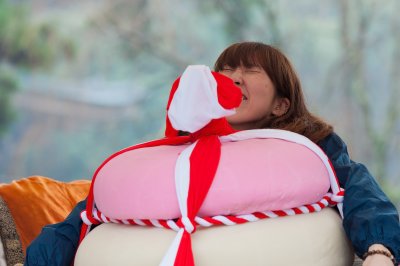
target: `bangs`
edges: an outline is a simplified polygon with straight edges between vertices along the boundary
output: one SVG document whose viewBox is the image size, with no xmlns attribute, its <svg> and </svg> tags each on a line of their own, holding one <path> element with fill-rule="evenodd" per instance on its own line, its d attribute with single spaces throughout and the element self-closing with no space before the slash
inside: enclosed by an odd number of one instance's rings
<svg viewBox="0 0 400 266">
<path fill-rule="evenodd" d="M 227 48 L 219 57 L 216 62 L 214 66 L 214 71 L 221 71 L 224 66 L 229 66 L 235 68 L 242 65 L 245 67 L 252 67 L 256 66 L 263 67 L 261 63 L 266 56 L 266 52 L 261 43 L 254 43 L 248 42 L 246 43 L 240 43 L 234 44 Z"/>
</svg>

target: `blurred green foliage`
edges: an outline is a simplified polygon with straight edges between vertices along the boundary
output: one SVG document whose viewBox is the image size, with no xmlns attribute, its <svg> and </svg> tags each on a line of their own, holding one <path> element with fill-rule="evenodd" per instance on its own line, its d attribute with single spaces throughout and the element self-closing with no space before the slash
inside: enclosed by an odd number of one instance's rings
<svg viewBox="0 0 400 266">
<path fill-rule="evenodd" d="M 7 69 L 0 68 L 0 136 L 3 135 L 15 116 L 15 112 L 12 107 L 11 98 L 17 89 L 17 82 L 15 76 L 11 72 L 6 70 Z"/>
<path fill-rule="evenodd" d="M 50 29 L 35 28 L 30 25 L 28 21 L 28 15 L 26 9 L 20 6 L 11 5 L 7 0 L 0 0 L 0 59 L 4 61 L 5 60 L 13 64 L 31 66 L 41 65 L 49 62 L 52 54 L 48 52 L 49 48 L 46 44 L 46 40 L 51 34 Z"/>
<path fill-rule="evenodd" d="M 38 25 L 32 24 L 28 10 L 24 5 L 12 3 L 6 0 L 0 0 L 0 137 L 5 132 L 15 117 L 16 113 L 11 104 L 12 98 L 18 88 L 17 76 L 14 71 L 18 68 L 33 70 L 37 68 L 44 69 L 48 69 L 52 64 L 57 56 L 61 55 L 69 58 L 73 57 L 75 53 L 74 44 L 71 40 L 62 38 L 57 34 L 57 30 L 51 23 L 46 23 Z"/>
</svg>

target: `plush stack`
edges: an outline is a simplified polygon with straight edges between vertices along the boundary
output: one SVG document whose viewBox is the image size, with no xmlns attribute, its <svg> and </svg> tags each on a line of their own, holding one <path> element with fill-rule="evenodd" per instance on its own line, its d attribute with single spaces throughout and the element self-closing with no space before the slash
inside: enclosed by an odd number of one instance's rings
<svg viewBox="0 0 400 266">
<path fill-rule="evenodd" d="M 166 138 L 126 148 L 109 157 L 95 172 L 88 199 L 87 210 L 81 215 L 85 224 L 82 228 L 81 243 L 75 258 L 75 265 L 110 265 L 121 264 L 144 265 L 266 265 L 352 265 L 353 254 L 344 234 L 338 212 L 328 206 L 339 204 L 339 213 L 343 194 L 328 159 L 318 146 L 303 136 L 288 131 L 265 129 L 235 132 L 227 123 L 225 117 L 234 113 L 234 108 L 240 104 L 241 93 L 228 78 L 212 72 L 204 66 L 190 66 L 174 84 L 168 104 Z M 179 131 L 189 132 L 188 136 L 178 136 Z M 90 232 L 90 225 L 103 223 Z"/>
</svg>

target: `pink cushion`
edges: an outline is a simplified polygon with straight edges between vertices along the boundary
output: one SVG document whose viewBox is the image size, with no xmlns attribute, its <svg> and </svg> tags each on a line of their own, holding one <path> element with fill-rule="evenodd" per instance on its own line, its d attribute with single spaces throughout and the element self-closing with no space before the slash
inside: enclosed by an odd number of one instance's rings
<svg viewBox="0 0 400 266">
<path fill-rule="evenodd" d="M 198 215 L 203 216 L 248 214 L 257 211 L 278 210 L 291 208 L 319 201 L 329 189 L 330 185 L 328 171 L 319 157 L 308 148 L 302 145 L 279 139 L 251 139 L 235 142 L 222 143 L 220 163 L 213 183 Z M 174 175 L 176 161 L 179 155 L 188 146 L 160 146 L 127 151 L 115 157 L 103 166 L 97 175 L 94 187 L 94 198 L 98 209 L 107 216 L 116 219 L 173 219 L 181 216 L 176 195 Z"/>
</svg>

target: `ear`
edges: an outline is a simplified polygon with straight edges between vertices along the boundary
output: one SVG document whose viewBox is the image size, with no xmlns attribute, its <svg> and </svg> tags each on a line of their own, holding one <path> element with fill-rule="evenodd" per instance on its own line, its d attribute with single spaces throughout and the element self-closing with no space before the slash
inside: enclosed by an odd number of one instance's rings
<svg viewBox="0 0 400 266">
<path fill-rule="evenodd" d="M 272 109 L 272 114 L 276 116 L 281 116 L 287 113 L 288 110 L 290 106 L 290 100 L 287 98 L 276 98 L 274 104 L 273 111 Z"/>
</svg>

